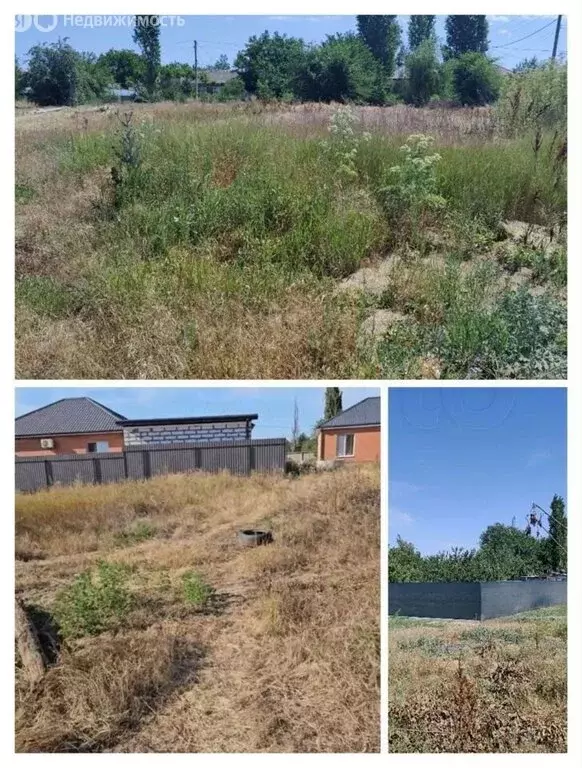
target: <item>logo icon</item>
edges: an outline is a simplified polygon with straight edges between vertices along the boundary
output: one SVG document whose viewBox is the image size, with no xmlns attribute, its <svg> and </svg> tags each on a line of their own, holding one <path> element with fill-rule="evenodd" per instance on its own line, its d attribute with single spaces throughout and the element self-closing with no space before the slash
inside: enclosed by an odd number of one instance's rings
<svg viewBox="0 0 582 768">
<path fill-rule="evenodd" d="M 24 32 L 28 30 L 32 26 L 33 20 L 32 15 L 18 14 L 15 17 L 15 32 Z"/>
<path fill-rule="evenodd" d="M 15 32 L 27 32 L 33 25 L 40 32 L 48 33 L 54 30 L 58 24 L 58 17 L 55 15 L 48 15 L 44 16 L 34 15 L 17 14 L 15 17 Z"/>
</svg>

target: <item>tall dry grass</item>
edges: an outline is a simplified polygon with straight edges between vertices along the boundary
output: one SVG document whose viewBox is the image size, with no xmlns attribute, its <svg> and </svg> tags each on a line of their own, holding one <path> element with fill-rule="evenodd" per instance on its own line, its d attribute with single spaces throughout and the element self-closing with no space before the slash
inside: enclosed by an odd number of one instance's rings
<svg viewBox="0 0 582 768">
<path fill-rule="evenodd" d="M 17 553 L 28 559 L 17 561 L 17 591 L 49 624 L 56 593 L 69 585 L 80 571 L 102 558 L 129 565 L 133 607 L 120 631 L 69 642 L 60 649 L 40 688 L 30 691 L 17 675 L 17 750 L 22 751 L 340 751 L 377 751 L 379 747 L 379 475 L 377 467 L 354 467 L 330 474 L 306 476 L 292 480 L 284 477 L 180 476 L 94 488 L 64 488 L 17 498 Z M 180 587 L 183 574 L 195 569 L 216 591 L 210 606 L 203 611 L 185 603 Z M 273 530 L 274 544 L 256 549 L 241 549 L 234 538 L 238 528 L 261 525 Z M 135 544 L 115 537 L 120 530 L 131 531 L 136 522 L 148 522 L 155 534 Z"/>
<path fill-rule="evenodd" d="M 507 752 L 550 753 L 567 751 L 567 676 L 566 613 L 563 606 L 485 622 L 452 621 L 436 622 L 394 618 L 389 621 L 389 744 L 392 752 Z"/>
</svg>

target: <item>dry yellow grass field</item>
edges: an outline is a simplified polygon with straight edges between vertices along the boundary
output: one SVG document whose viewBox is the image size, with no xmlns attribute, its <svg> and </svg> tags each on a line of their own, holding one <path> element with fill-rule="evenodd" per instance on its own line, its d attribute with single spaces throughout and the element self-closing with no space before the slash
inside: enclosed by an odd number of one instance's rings
<svg viewBox="0 0 582 768">
<path fill-rule="evenodd" d="M 108 486 L 59 488 L 16 498 L 16 592 L 37 620 L 42 642 L 48 643 L 50 619 L 58 592 L 72 584 L 79 573 L 101 560 L 128 565 L 132 606 L 119 628 L 61 643 L 42 681 L 31 688 L 16 664 L 16 747 L 19 752 L 107 751 L 170 752 L 379 751 L 379 562 L 379 468 L 355 467 L 331 473 L 308 475 L 293 479 L 280 476 L 180 475 Z M 184 573 L 195 570 L 216 592 L 205 607 L 189 605 L 180 589 Z M 273 531 L 274 544 L 253 549 L 239 548 L 235 537 L 238 528 L 264 526 Z M 148 530 L 148 539 L 132 538 L 132 531 Z"/>
<path fill-rule="evenodd" d="M 508 752 L 549 753 L 566 751 L 567 706 L 567 677 L 566 606 L 557 606 L 510 617 L 482 622 L 416 620 L 397 617 L 389 619 L 389 728 L 390 750 L 394 752 Z"/>
</svg>

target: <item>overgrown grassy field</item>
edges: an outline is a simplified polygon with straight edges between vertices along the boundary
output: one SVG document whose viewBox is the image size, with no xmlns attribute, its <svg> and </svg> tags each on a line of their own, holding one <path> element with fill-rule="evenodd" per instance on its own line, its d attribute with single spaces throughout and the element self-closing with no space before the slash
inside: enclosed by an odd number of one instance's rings
<svg viewBox="0 0 582 768">
<path fill-rule="evenodd" d="M 337 108 L 320 105 L 274 108 L 251 105 L 136 105 L 128 128 L 113 108 L 18 112 L 16 125 L 16 375 L 28 378 L 192 378 L 437 377 L 441 378 L 564 377 L 566 361 L 565 149 L 555 135 L 506 139 L 497 132 L 493 111 L 364 107 L 351 110 L 355 120 L 330 134 Z M 402 146 L 411 134 L 429 134 L 441 159 L 434 164 L 434 179 L 418 184 L 410 178 L 394 192 L 392 167 L 403 164 Z M 521 222 L 503 229 L 504 222 Z"/>
<path fill-rule="evenodd" d="M 273 476 L 181 475 L 100 487 L 69 487 L 16 497 L 16 588 L 40 630 L 42 641 L 52 661 L 41 683 L 31 689 L 16 666 L 16 747 L 19 752 L 91 751 L 154 752 L 354 752 L 379 750 L 379 563 L 379 468 L 351 468 L 326 474 L 309 475 L 294 479 Z M 238 528 L 265 526 L 274 532 L 274 544 L 253 549 L 240 548 L 235 540 Z"/>
<path fill-rule="evenodd" d="M 565 606 L 557 606 L 485 622 L 418 620 L 391 616 L 389 623 L 389 730 L 390 750 L 396 752 L 565 752 L 567 748 L 567 623 Z"/>
</svg>

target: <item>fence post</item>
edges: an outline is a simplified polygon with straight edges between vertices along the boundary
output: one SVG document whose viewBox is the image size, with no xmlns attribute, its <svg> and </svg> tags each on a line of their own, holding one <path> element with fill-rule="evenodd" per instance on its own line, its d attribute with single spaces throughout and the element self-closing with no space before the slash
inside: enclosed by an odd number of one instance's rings
<svg viewBox="0 0 582 768">
<path fill-rule="evenodd" d="M 194 469 L 199 470 L 202 466 L 202 449 L 198 446 L 194 446 Z"/>
<path fill-rule="evenodd" d="M 123 459 L 124 475 L 125 479 L 128 479 L 128 469 L 127 458 L 127 454 L 125 450 L 123 450 L 122 453 Z"/>
<path fill-rule="evenodd" d="M 101 463 L 101 459 L 93 457 L 92 460 L 94 480 L 94 484 L 101 484 L 102 480 Z"/>
<path fill-rule="evenodd" d="M 251 439 L 249 442 L 249 462 L 248 460 L 249 468 L 249 473 L 255 470 L 256 466 L 256 456 L 255 447 Z"/>
<path fill-rule="evenodd" d="M 144 479 L 149 479 L 151 476 L 151 464 L 149 450 L 147 449 L 142 449 L 141 451 L 142 455 L 142 459 Z"/>
<path fill-rule="evenodd" d="M 46 483 L 47 487 L 51 487 L 53 483 L 52 469 L 50 460 L 45 459 L 44 462 L 45 473 Z"/>
</svg>

